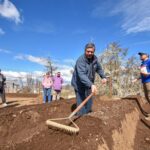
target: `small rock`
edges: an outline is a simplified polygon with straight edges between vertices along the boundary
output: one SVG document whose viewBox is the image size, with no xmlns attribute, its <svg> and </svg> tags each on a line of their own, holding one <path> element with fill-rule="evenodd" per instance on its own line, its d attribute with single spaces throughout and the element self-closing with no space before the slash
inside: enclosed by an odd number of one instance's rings
<svg viewBox="0 0 150 150">
<path fill-rule="evenodd" d="M 22 110 L 18 113 L 22 114 L 23 110 Z"/>
<path fill-rule="evenodd" d="M 145 140 L 146 141 L 150 141 L 150 138 L 146 137 Z"/>
<path fill-rule="evenodd" d="M 107 122 L 104 121 L 104 125 L 107 125 Z"/>
<path fill-rule="evenodd" d="M 29 115 L 27 115 L 26 118 L 29 119 L 32 117 Z"/>
<path fill-rule="evenodd" d="M 100 114 L 103 115 L 105 113 L 102 111 L 100 111 Z"/>
<path fill-rule="evenodd" d="M 18 116 L 15 114 L 12 115 L 14 118 Z"/>
</svg>

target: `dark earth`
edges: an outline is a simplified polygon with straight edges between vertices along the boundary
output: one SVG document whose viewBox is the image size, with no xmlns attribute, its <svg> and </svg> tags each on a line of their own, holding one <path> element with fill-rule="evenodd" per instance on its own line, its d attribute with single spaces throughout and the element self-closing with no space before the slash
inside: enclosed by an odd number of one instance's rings
<svg viewBox="0 0 150 150">
<path fill-rule="evenodd" d="M 94 99 L 93 110 L 92 112 L 77 119 L 75 122 L 80 128 L 79 134 L 76 135 L 65 132 L 59 131 L 46 127 L 45 121 L 50 118 L 55 118 L 68 117 L 71 113 L 75 105 L 75 99 L 67 99 L 69 100 L 62 99 L 59 101 L 54 101 L 49 104 L 38 104 L 16 107 L 12 105 L 6 108 L 0 108 L 0 150 L 150 150 L 150 121 L 145 120 L 144 114 L 150 110 L 149 105 L 143 105 L 141 97 L 133 96 L 121 99 L 116 99 L 104 97 L 100 97 L 96 96 Z M 17 95 L 16 98 L 17 101 Z"/>
</svg>

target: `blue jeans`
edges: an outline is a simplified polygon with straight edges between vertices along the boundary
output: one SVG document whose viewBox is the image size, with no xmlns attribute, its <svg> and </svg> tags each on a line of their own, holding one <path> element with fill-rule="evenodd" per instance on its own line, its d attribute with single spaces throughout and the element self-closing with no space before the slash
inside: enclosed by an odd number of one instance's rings
<svg viewBox="0 0 150 150">
<path fill-rule="evenodd" d="M 43 88 L 43 100 L 45 104 L 48 96 L 48 101 L 50 104 L 51 100 L 51 88 Z"/>
<path fill-rule="evenodd" d="M 84 90 L 80 91 L 75 91 L 76 95 L 77 105 L 78 107 L 88 95 L 90 95 L 91 90 Z M 93 98 L 89 99 L 87 103 L 83 106 L 77 114 L 78 115 L 80 116 L 88 113 L 92 111 L 92 106 L 93 102 L 92 99 Z"/>
</svg>

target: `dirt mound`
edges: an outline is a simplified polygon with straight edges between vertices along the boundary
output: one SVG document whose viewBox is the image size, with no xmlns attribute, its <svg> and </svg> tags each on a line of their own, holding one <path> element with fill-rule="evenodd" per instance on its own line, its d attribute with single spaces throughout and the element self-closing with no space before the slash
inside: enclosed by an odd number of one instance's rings
<svg viewBox="0 0 150 150">
<path fill-rule="evenodd" d="M 128 150 L 150 150 L 150 133 L 149 124 L 141 121 L 141 112 L 138 106 L 136 101 L 133 99 L 128 99 L 113 101 L 96 98 L 94 102 L 93 112 L 78 119 L 74 122 L 79 126 L 80 130 L 79 135 L 71 135 L 58 131 L 50 129 L 45 125 L 45 121 L 50 118 L 67 117 L 71 112 L 71 107 L 72 109 L 75 102 L 75 100 L 67 100 L 55 101 L 49 104 L 41 104 L 28 106 L 24 106 L 16 108 L 12 107 L 8 108 L 0 108 L 0 149 L 3 150 L 61 150 Z"/>
</svg>

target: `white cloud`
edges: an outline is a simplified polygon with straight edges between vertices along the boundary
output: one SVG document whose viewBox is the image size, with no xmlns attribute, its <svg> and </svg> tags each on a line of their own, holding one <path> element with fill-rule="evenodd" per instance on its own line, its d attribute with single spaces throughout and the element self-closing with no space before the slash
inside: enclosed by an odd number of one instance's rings
<svg viewBox="0 0 150 150">
<path fill-rule="evenodd" d="M 44 66 L 48 65 L 48 59 L 47 58 L 37 57 L 30 55 L 19 55 L 15 56 L 15 59 L 26 60 L 27 60 L 31 62 L 38 63 L 36 64 L 44 65 Z"/>
<path fill-rule="evenodd" d="M 0 29 L 0 35 L 4 35 L 5 33 L 3 29 L 1 27 Z"/>
<path fill-rule="evenodd" d="M 134 26 L 127 29 L 127 33 L 133 33 L 146 31 L 150 31 L 150 17 L 144 17 L 146 18 L 142 18 L 144 19 L 140 21 L 142 22 L 138 22 L 137 25 Z"/>
<path fill-rule="evenodd" d="M 15 59 L 25 60 L 24 56 L 25 57 L 26 56 L 21 55 L 17 55 L 16 57 L 15 55 Z"/>
<path fill-rule="evenodd" d="M 120 22 L 118 23 L 121 24 L 121 27 L 127 34 L 134 33 L 149 31 L 150 31 L 150 0 L 111 0 L 104 0 L 106 1 L 97 0 L 97 2 L 92 12 L 91 13 L 92 17 L 108 17 L 117 16 Z"/>
<path fill-rule="evenodd" d="M 148 0 L 124 0 L 122 1 L 116 5 L 115 9 L 112 12 L 113 15 L 120 14 L 123 16 L 122 28 L 126 31 L 127 34 L 132 33 L 134 33 L 146 31 L 150 31 L 150 1 Z"/>
<path fill-rule="evenodd" d="M 7 77 L 19 78 L 19 77 L 23 78 L 26 77 L 27 73 L 26 72 L 22 72 L 10 71 L 3 71 L 4 75 Z"/>
<path fill-rule="evenodd" d="M 45 72 L 40 71 L 28 72 L 17 71 L 13 71 L 9 70 L 11 71 L 2 71 L 2 72 L 6 77 L 7 78 L 9 79 L 20 78 L 24 80 L 26 79 L 28 75 L 32 75 L 32 78 L 35 79 L 43 77 L 44 73 Z"/>
<path fill-rule="evenodd" d="M 0 14 L 1 16 L 11 20 L 15 21 L 16 24 L 21 23 L 21 21 L 20 14 L 18 10 L 14 4 L 8 0 L 3 0 L 5 1 L 1 4 L 0 5 Z"/>
<path fill-rule="evenodd" d="M 17 71 L 13 71 L 9 70 L 11 71 L 2 71 L 2 72 L 6 77 L 7 78 L 9 79 L 20 78 L 24 80 L 26 79 L 28 75 L 32 75 L 32 78 L 37 79 L 35 78 L 39 78 L 41 79 L 45 73 L 46 72 L 39 71 L 27 72 Z M 71 69 L 73 68 L 63 65 L 64 66 L 58 65 L 58 67 L 56 71 L 56 72 L 59 71 L 60 71 L 64 80 L 64 83 L 70 83 L 71 81 L 72 74 L 71 73 Z"/>
<path fill-rule="evenodd" d="M 5 53 L 10 54 L 11 52 L 11 51 L 4 49 L 0 49 L 1 54 L 2 53 Z"/>
<path fill-rule="evenodd" d="M 58 61 L 57 62 L 52 60 L 52 66 L 55 67 L 56 67 L 56 69 L 54 73 L 59 72 L 57 71 L 61 72 L 62 75 L 64 79 L 65 83 L 70 83 L 71 81 L 72 74 L 71 72 L 73 69 L 72 63 L 75 63 L 74 60 L 70 59 L 66 59 L 64 60 L 60 61 L 62 62 Z M 37 57 L 30 55 L 18 55 L 14 57 L 16 58 L 14 59 L 26 60 L 31 62 L 35 62 L 36 63 L 44 66 L 48 65 L 48 59 L 46 58 Z M 69 65 L 64 65 L 64 63 L 66 63 Z M 40 75 L 41 73 L 41 72 L 39 73 Z M 37 73 L 39 72 L 35 72 Z"/>
</svg>

